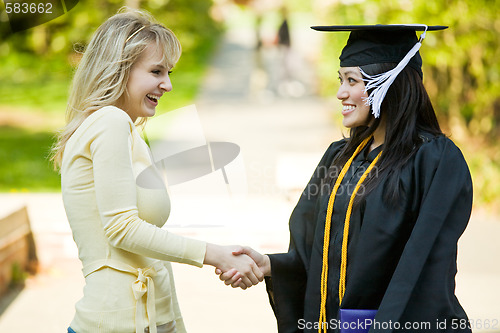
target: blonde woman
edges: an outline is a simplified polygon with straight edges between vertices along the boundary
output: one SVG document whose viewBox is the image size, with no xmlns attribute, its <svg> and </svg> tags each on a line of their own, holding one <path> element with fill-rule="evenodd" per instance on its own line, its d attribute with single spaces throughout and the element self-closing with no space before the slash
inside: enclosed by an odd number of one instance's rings
<svg viewBox="0 0 500 333">
<path fill-rule="evenodd" d="M 147 145 L 139 135 L 135 125 L 154 115 L 158 100 L 173 88 L 168 74 L 181 55 L 181 47 L 178 40 L 170 30 L 155 22 L 147 13 L 140 11 L 122 11 L 109 19 L 96 31 L 85 52 L 74 78 L 66 115 L 67 124 L 60 134 L 54 149 L 53 160 L 60 169 L 63 201 L 82 264 L 86 283 L 83 297 L 76 305 L 76 313 L 67 332 L 81 333 L 104 332 L 186 332 L 177 301 L 170 261 L 201 267 L 206 263 L 226 271 L 233 269 L 241 273 L 241 286 L 245 288 L 262 281 L 263 275 L 252 259 L 247 256 L 233 256 L 232 251 L 238 247 L 221 246 L 179 236 L 160 228 L 168 219 L 170 208 L 169 196 L 165 187 L 152 190 L 136 186 L 136 176 L 152 164 Z"/>
</svg>

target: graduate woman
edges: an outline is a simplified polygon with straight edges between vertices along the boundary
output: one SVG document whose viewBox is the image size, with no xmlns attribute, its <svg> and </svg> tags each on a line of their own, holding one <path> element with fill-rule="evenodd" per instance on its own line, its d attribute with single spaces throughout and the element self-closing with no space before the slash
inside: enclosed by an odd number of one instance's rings
<svg viewBox="0 0 500 333">
<path fill-rule="evenodd" d="M 85 285 L 83 297 L 76 305 L 76 313 L 68 331 L 80 333 L 186 332 L 177 301 L 170 262 L 178 262 L 200 267 L 207 263 L 227 271 L 233 267 L 240 272 L 241 283 L 250 286 L 263 279 L 262 273 L 249 256 L 234 256 L 230 253 L 236 247 L 225 247 L 179 236 L 160 228 L 165 224 L 170 212 L 169 195 L 158 173 L 153 180 L 156 189 L 147 189 L 137 185 L 136 177 L 152 164 L 148 147 L 137 131 L 135 123 L 155 114 L 155 109 L 162 95 L 172 90 L 169 74 L 182 52 L 179 42 L 172 32 L 140 10 L 116 14 L 99 27 L 87 47 L 74 78 L 66 115 L 67 122 L 54 149 L 54 160 L 61 170 L 62 194 L 67 215 L 83 266 Z"/>
<path fill-rule="evenodd" d="M 261 255 L 249 248 L 242 252 L 253 257 L 265 275 L 270 301 L 277 318 L 279 332 L 335 332 L 341 329 L 361 329 L 353 332 L 369 332 L 364 318 L 372 319 L 371 332 L 469 332 L 466 315 L 455 295 L 455 275 L 457 271 L 457 242 L 469 220 L 472 203 L 472 185 L 468 167 L 460 151 L 451 140 L 442 133 L 422 80 L 422 61 L 418 51 L 427 32 L 447 27 L 418 25 L 402 26 L 326 26 L 313 28 L 320 31 L 352 31 L 340 57 L 338 98 L 342 103 L 343 125 L 350 129 L 349 137 L 331 144 L 321 160 L 290 218 L 290 243 L 288 253 Z M 237 285 L 230 272 L 220 275 L 227 284 Z"/>
</svg>

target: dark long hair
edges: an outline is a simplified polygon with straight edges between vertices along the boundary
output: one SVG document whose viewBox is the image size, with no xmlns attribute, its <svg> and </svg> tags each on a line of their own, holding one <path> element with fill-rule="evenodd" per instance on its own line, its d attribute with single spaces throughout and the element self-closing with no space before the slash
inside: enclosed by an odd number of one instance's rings
<svg viewBox="0 0 500 333">
<path fill-rule="evenodd" d="M 364 192 L 356 196 L 357 203 L 378 184 L 379 180 L 388 177 L 387 186 L 384 190 L 384 198 L 387 202 L 396 204 L 404 194 L 400 182 L 400 176 L 402 168 L 415 153 L 423 142 L 421 134 L 426 133 L 434 136 L 443 134 L 438 123 L 432 104 L 423 84 L 422 79 L 416 70 L 407 66 L 398 76 L 389 89 L 381 106 L 381 117 L 377 118 L 370 114 L 371 120 L 369 126 L 351 128 L 350 135 L 343 149 L 334 160 L 332 166 L 339 171 L 362 141 L 375 132 L 383 119 L 385 123 L 386 131 L 383 152 L 377 164 L 377 172 L 372 171 L 364 183 Z M 392 63 L 384 63 L 361 66 L 362 71 L 370 75 L 383 73 L 393 68 L 398 64 Z"/>
</svg>

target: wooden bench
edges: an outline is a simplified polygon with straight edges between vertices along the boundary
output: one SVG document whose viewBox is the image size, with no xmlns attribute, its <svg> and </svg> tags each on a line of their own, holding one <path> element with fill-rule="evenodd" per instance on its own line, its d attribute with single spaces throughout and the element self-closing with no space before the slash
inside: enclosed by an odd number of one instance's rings
<svg viewBox="0 0 500 333">
<path fill-rule="evenodd" d="M 4 294 L 12 284 L 18 283 L 22 283 L 27 272 L 31 273 L 35 273 L 37 269 L 38 263 L 35 245 L 28 214 L 26 206 L 24 206 L 9 215 L 0 219 L 0 295 Z"/>
</svg>

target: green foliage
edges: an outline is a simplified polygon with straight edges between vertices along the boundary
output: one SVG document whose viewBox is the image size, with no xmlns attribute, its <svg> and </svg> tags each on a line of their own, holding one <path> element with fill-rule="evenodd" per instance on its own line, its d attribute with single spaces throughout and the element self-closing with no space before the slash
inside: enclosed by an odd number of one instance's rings
<svg viewBox="0 0 500 333">
<path fill-rule="evenodd" d="M 60 185 L 60 180 L 59 175 L 55 172 L 47 159 L 49 149 L 53 143 L 53 133 L 47 132 L 34 132 L 18 128 L 6 126 L 0 126 L 0 191 L 45 191 L 58 189 Z"/>
<path fill-rule="evenodd" d="M 24 284 L 24 282 L 28 276 L 28 274 L 21 266 L 18 262 L 16 262 L 11 265 L 11 276 L 10 287 L 12 287 Z"/>
<path fill-rule="evenodd" d="M 288 11 L 299 12 L 310 12 L 312 9 L 312 2 L 308 1 L 298 0 L 285 0 L 284 2 L 287 7 Z"/>
<path fill-rule="evenodd" d="M 451 132 L 459 145 L 475 147 L 465 152 L 473 174 L 477 194 L 475 203 L 490 203 L 500 198 L 500 188 L 496 185 L 500 179 L 500 154 L 491 154 L 490 147 L 498 147 L 496 138 L 500 131 L 500 43 L 499 37 L 500 32 L 500 0 L 388 0 L 384 1 L 372 0 L 359 1 L 335 1 L 319 9 L 317 14 L 325 24 L 369 24 L 424 23 L 430 25 L 447 25 L 451 28 L 444 31 L 427 33 L 421 51 L 424 62 L 424 81 L 441 123 L 447 132 Z M 336 33 L 325 36 L 324 48 L 319 71 L 324 95 L 332 95 L 337 91 L 336 74 L 339 65 L 338 56 L 348 37 L 348 33 Z"/>
</svg>

